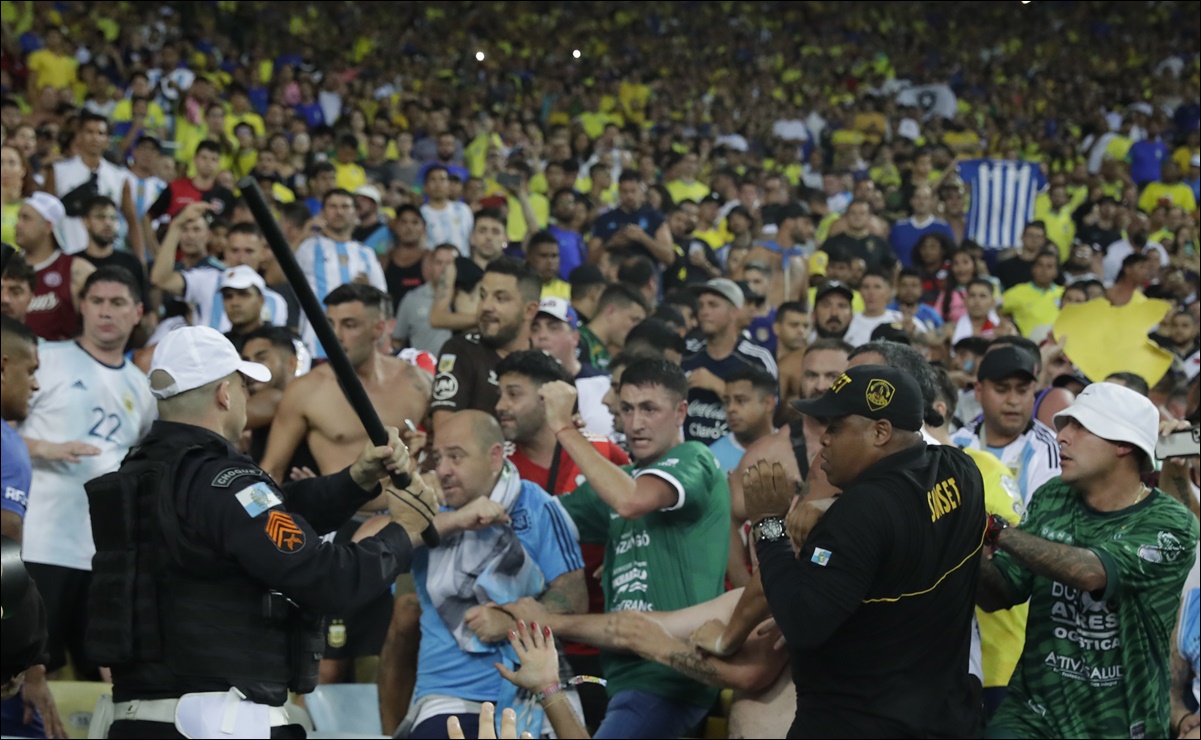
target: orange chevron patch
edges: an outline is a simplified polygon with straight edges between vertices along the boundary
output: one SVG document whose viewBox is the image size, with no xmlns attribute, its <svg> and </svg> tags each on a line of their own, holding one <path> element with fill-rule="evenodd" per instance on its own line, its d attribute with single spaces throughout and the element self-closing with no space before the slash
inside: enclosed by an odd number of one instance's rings
<svg viewBox="0 0 1201 740">
<path fill-rule="evenodd" d="M 304 546 L 306 541 L 304 532 L 295 522 L 290 514 L 279 511 L 270 511 L 265 526 L 265 531 L 268 537 L 279 551 L 289 554 L 300 551 Z"/>
</svg>

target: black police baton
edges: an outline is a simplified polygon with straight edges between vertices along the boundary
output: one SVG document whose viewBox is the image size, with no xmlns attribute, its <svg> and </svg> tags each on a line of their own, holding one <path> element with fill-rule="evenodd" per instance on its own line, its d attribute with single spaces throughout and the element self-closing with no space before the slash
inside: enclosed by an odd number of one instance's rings
<svg viewBox="0 0 1201 740">
<path fill-rule="evenodd" d="M 289 283 L 294 290 L 305 315 L 326 353 L 328 361 L 346 398 L 361 421 L 372 443 L 378 446 L 387 445 L 389 441 L 387 433 L 324 312 L 321 305 L 313 292 L 256 181 L 250 175 L 237 183 L 249 208 Z M 431 520 L 422 533 L 423 542 L 431 549 L 439 544 L 440 538 Z M 406 489 L 411 483 L 411 476 L 406 472 L 391 474 L 392 483 L 399 489 Z M 398 496 L 396 497 L 425 516 L 413 503 Z"/>
</svg>

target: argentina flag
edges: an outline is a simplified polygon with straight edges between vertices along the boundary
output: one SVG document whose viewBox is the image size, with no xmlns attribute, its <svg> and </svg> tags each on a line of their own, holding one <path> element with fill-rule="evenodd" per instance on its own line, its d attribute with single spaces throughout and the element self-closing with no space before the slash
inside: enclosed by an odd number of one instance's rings
<svg viewBox="0 0 1201 740">
<path fill-rule="evenodd" d="M 1023 228 L 1033 217 L 1036 195 L 1048 184 L 1037 163 L 1018 161 L 981 159 L 959 162 L 959 174 L 970 190 L 970 205 L 967 217 L 967 237 L 987 249 L 1003 249 L 1019 245 Z"/>
</svg>

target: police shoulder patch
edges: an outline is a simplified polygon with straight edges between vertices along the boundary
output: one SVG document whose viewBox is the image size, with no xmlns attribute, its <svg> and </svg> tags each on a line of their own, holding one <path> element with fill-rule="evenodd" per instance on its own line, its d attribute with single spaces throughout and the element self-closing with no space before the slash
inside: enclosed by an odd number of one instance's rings
<svg viewBox="0 0 1201 740">
<path fill-rule="evenodd" d="M 211 482 L 211 486 L 218 488 L 228 488 L 237 479 L 243 477 L 264 477 L 263 471 L 257 468 L 243 466 L 227 468 L 218 473 Z"/>
<path fill-rule="evenodd" d="M 279 551 L 289 555 L 302 550 L 306 542 L 305 533 L 295 522 L 291 515 L 282 511 L 270 511 L 265 526 L 265 533 Z"/>
<path fill-rule="evenodd" d="M 267 483 L 259 481 L 241 490 L 234 496 L 252 518 L 259 516 L 276 506 L 282 505 L 283 501 Z"/>
</svg>

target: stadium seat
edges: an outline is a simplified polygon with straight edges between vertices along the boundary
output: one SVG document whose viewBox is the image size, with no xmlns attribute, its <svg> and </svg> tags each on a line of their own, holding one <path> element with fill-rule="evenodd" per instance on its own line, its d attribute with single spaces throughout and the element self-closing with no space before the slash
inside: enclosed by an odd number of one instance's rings
<svg viewBox="0 0 1201 740">
<path fill-rule="evenodd" d="M 349 736 L 382 735 L 377 685 L 371 684 L 327 684 L 318 686 L 306 699 L 306 707 L 316 732 L 330 738 L 328 733 L 345 734 Z"/>
<path fill-rule="evenodd" d="M 55 700 L 61 718 L 69 738 L 86 738 L 96 703 L 102 695 L 111 694 L 112 688 L 110 684 L 102 682 L 68 681 L 49 681 L 48 685 Z"/>
</svg>

